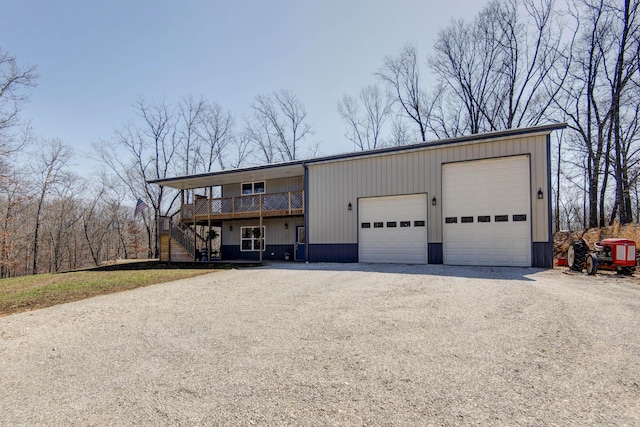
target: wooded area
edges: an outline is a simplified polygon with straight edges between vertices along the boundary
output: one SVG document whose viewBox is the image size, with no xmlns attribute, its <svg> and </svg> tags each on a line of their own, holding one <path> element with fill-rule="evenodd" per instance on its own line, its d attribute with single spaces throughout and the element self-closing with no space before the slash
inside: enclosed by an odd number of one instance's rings
<svg viewBox="0 0 640 427">
<path fill-rule="evenodd" d="M 617 221 L 622 224 L 640 221 L 638 177 L 640 110 L 640 0 L 575 0 L 564 3 L 547 0 L 493 0 L 470 22 L 454 20 L 441 30 L 433 47 L 423 54 L 410 42 L 398 52 L 381 58 L 381 68 L 372 71 L 372 81 L 337 101 L 337 112 L 345 124 L 345 136 L 355 151 L 554 122 L 568 122 L 568 128 L 554 138 L 554 218 L 556 230 L 604 226 Z M 177 104 L 137 100 L 128 123 L 115 126 L 114 134 L 93 144 L 94 156 L 105 168 L 90 178 L 75 176 L 68 167 L 74 155 L 64 141 L 54 139 L 36 140 L 20 115 L 38 79 L 36 68 L 22 65 L 9 52 L 0 50 L 0 277 L 58 271 L 92 265 L 118 258 L 157 257 L 155 217 L 177 213 L 180 195 L 162 187 L 147 184 L 147 180 L 318 156 L 322 147 L 307 142 L 313 131 L 303 101 L 290 89 L 255 96 L 248 117 L 239 118 L 218 103 L 187 95 Z M 149 206 L 134 217 L 134 204 L 139 197 Z"/>
</svg>

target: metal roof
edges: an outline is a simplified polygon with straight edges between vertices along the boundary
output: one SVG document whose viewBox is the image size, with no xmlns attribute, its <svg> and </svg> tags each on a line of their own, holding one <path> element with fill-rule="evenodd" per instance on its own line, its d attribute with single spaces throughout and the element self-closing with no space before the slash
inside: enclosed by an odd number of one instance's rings
<svg viewBox="0 0 640 427">
<path fill-rule="evenodd" d="M 303 176 L 305 165 L 337 161 L 355 158 L 375 156 L 422 149 L 440 147 L 448 145 L 481 142 L 493 139 L 541 133 L 545 133 L 566 128 L 566 123 L 546 125 L 526 128 L 511 129 L 507 130 L 432 141 L 365 151 L 354 152 L 310 159 L 264 165 L 244 168 L 225 170 L 207 173 L 169 178 L 152 180 L 147 182 L 179 189 L 204 188 L 204 187 L 243 182 L 259 181 L 294 176 Z"/>
</svg>

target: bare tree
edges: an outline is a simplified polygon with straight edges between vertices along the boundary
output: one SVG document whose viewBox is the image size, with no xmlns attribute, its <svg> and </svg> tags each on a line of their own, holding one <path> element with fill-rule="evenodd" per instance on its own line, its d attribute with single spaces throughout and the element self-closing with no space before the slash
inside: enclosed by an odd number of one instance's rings
<svg viewBox="0 0 640 427">
<path fill-rule="evenodd" d="M 260 160 L 269 163 L 277 161 L 288 161 L 297 159 L 300 146 L 307 136 L 312 134 L 311 125 L 307 123 L 307 113 L 303 103 L 293 91 L 283 90 L 267 95 L 257 95 L 251 107 L 253 111 L 252 117 L 248 120 L 244 136 L 255 145 L 261 156 Z"/>
<path fill-rule="evenodd" d="M 638 132 L 639 60 L 638 56 L 640 35 L 638 15 L 638 1 L 625 1 L 621 4 L 613 0 L 576 0 L 570 9 L 575 25 L 574 38 L 567 67 L 569 77 L 562 86 L 556 105 L 577 137 L 569 139 L 575 156 L 586 159 L 585 169 L 588 180 L 588 227 L 604 226 L 616 216 L 622 224 L 633 220 L 631 194 L 632 177 L 630 173 L 638 162 Z M 615 202 L 611 211 L 611 219 L 607 222 L 606 217 L 608 199 L 609 177 L 613 178 L 615 189 Z"/>
<path fill-rule="evenodd" d="M 205 113 L 206 105 L 203 98 L 195 100 L 191 95 L 182 99 L 178 107 L 178 120 L 176 124 L 177 142 L 179 148 L 177 150 L 177 159 L 184 168 L 181 173 L 185 175 L 193 174 L 198 172 L 200 160 L 199 155 L 201 143 L 200 133 L 198 128 Z"/>
<path fill-rule="evenodd" d="M 99 211 L 102 221 L 106 221 L 111 227 L 113 231 L 112 235 L 113 247 L 116 248 L 116 256 L 124 259 L 135 258 L 139 256 L 138 252 L 142 242 L 138 237 L 142 231 L 136 222 L 132 220 L 132 213 L 130 205 L 126 204 L 129 198 L 127 195 L 128 191 L 121 181 L 111 175 L 104 173 L 101 177 L 100 189 L 102 189 L 101 204 Z"/>
<path fill-rule="evenodd" d="M 80 180 L 68 173 L 64 180 L 52 187 L 52 193 L 44 205 L 42 218 L 43 254 L 42 260 L 48 259 L 48 273 L 60 271 L 66 259 L 67 251 L 64 249 L 69 247 L 74 237 L 78 232 L 76 226 L 80 223 L 82 198 L 73 197 L 80 192 Z"/>
<path fill-rule="evenodd" d="M 407 118 L 418 127 L 420 139 L 426 142 L 426 135 L 429 128 L 430 116 L 434 101 L 428 98 L 427 94 L 422 87 L 421 76 L 416 46 L 412 44 L 406 44 L 397 56 L 385 56 L 384 66 L 375 74 L 379 79 L 388 85 L 393 95 L 394 104 L 399 107 L 399 114 Z"/>
<path fill-rule="evenodd" d="M 560 44 L 561 37 L 559 27 L 554 24 L 553 0 L 542 0 L 538 6 L 532 0 L 492 0 L 479 14 L 473 22 L 455 21 L 448 27 L 440 31 L 430 63 L 444 85 L 460 100 L 466 114 L 467 130 L 472 133 L 536 125 L 544 118 L 556 95 L 562 82 L 554 86 L 548 76 L 558 65 L 562 59 Z"/>
<path fill-rule="evenodd" d="M 278 151 L 276 135 L 271 131 L 271 127 L 268 121 L 262 120 L 254 116 L 247 120 L 244 132 L 241 136 L 241 140 L 249 143 L 252 148 L 251 150 L 254 154 L 258 161 L 268 163 L 268 164 L 277 162 L 279 160 L 277 156 Z"/>
<path fill-rule="evenodd" d="M 247 163 L 249 159 L 253 156 L 256 149 L 254 141 L 250 136 L 247 129 L 232 140 L 227 150 L 227 155 L 225 158 L 225 165 L 232 169 L 241 167 Z"/>
<path fill-rule="evenodd" d="M 640 24 L 639 1 L 624 0 L 622 5 L 617 2 L 612 2 L 609 6 L 609 11 L 614 17 L 616 31 L 613 38 L 615 49 L 615 63 L 611 88 L 611 108 L 613 123 L 614 167 L 616 182 L 616 202 L 619 212 L 619 221 L 623 224 L 632 222 L 633 218 L 630 193 L 629 170 L 629 161 L 628 157 L 632 142 L 637 138 L 638 98 L 639 91 L 634 91 L 633 96 L 629 99 L 634 107 L 629 111 L 628 105 L 623 104 L 626 90 L 630 83 L 635 77 L 636 89 L 639 82 L 637 74 L 640 70 Z M 630 113 L 632 125 L 631 127 L 625 116 Z M 634 132 L 629 132 L 630 128 Z"/>
<path fill-rule="evenodd" d="M 114 141 L 93 145 L 105 165 L 114 173 L 129 190 L 133 200 L 143 198 L 151 208 L 143 213 L 143 220 L 146 231 L 150 259 L 158 255 L 157 238 L 157 215 L 165 215 L 173 209 L 179 193 L 169 191 L 163 186 L 148 184 L 149 180 L 165 178 L 173 174 L 180 142 L 176 125 L 177 121 L 173 111 L 166 102 L 151 104 L 139 100 L 135 106 L 140 123 L 131 122 L 116 131 Z"/>
<path fill-rule="evenodd" d="M 456 97 L 460 99 L 466 114 L 466 123 L 465 130 L 472 133 L 477 133 L 486 129 L 482 113 L 489 91 L 498 83 L 492 80 L 496 78 L 496 74 L 488 71 L 497 62 L 495 53 L 487 45 L 489 41 L 485 38 L 478 40 L 472 25 L 459 20 L 453 22 L 450 26 L 440 31 L 435 47 L 435 54 L 430 61 L 431 66 L 441 79 L 441 84 L 447 86 Z"/>
<path fill-rule="evenodd" d="M 26 180 L 23 174 L 15 168 L 11 168 L 4 176 L 0 176 L 0 278 L 10 277 L 16 275 L 20 261 L 19 253 L 20 245 L 19 241 L 20 229 L 24 222 L 21 217 L 28 207 L 30 202 L 29 188 Z"/>
<path fill-rule="evenodd" d="M 379 148 L 384 140 L 382 133 L 383 127 L 390 114 L 390 105 L 387 98 L 378 85 L 368 85 L 361 89 L 357 99 L 348 95 L 344 95 L 342 99 L 338 104 L 338 111 L 346 125 L 346 132 L 345 136 L 354 143 L 355 148 L 361 150 L 367 150 Z"/>
<path fill-rule="evenodd" d="M 55 186 L 63 184 L 67 179 L 68 175 L 65 169 L 71 157 L 71 149 L 60 140 L 55 139 L 41 142 L 37 151 L 32 154 L 31 172 L 30 174 L 38 191 L 36 198 L 36 211 L 34 215 L 34 224 L 32 240 L 32 274 L 38 274 L 38 263 L 39 235 L 41 223 L 41 215 L 44 207 L 45 199 Z"/>
<path fill-rule="evenodd" d="M 111 218 L 102 211 L 103 205 L 102 200 L 107 190 L 104 186 L 92 185 L 90 193 L 92 197 L 86 201 L 85 206 L 82 207 L 81 219 L 83 234 L 88 246 L 94 264 L 98 266 L 102 260 L 102 255 L 103 245 L 112 227 L 113 219 Z"/>
<path fill-rule="evenodd" d="M 18 65 L 15 58 L 0 48 L 0 164 L 6 157 L 6 156 L 22 147 L 22 141 L 15 135 L 13 131 L 20 123 L 20 119 L 19 114 L 29 96 L 30 90 L 35 87 L 38 77 L 35 66 L 21 67 Z"/>
<path fill-rule="evenodd" d="M 235 141 L 235 137 L 233 132 L 234 120 L 230 113 L 217 104 L 213 104 L 205 106 L 199 120 L 197 131 L 202 142 L 197 153 L 198 160 L 204 172 L 211 172 L 216 168 L 216 164 L 221 170 L 226 168 L 226 161 L 225 156 L 228 149 Z M 232 159 L 231 164 L 235 163 Z"/>
<path fill-rule="evenodd" d="M 603 65 L 603 53 L 598 45 L 602 39 L 602 32 L 607 26 L 602 8 L 593 9 L 585 8 L 585 12 L 581 14 L 582 10 L 577 6 L 572 12 L 576 25 L 575 34 L 567 67 L 569 71 L 569 79 L 561 88 L 561 96 L 556 99 L 556 104 L 577 136 L 568 139 L 577 152 L 586 154 L 586 170 L 588 182 L 589 227 L 604 226 L 604 193 L 606 184 L 599 189 L 602 176 L 608 176 L 607 167 L 602 171 L 608 148 L 606 132 L 609 120 L 608 108 L 601 95 L 602 85 L 600 76 Z M 600 211 L 601 215 L 599 221 L 598 212 L 599 197 L 601 198 Z"/>
<path fill-rule="evenodd" d="M 463 135 L 468 128 L 468 121 L 465 112 L 465 107 L 460 99 L 452 93 L 451 89 L 441 83 L 434 88 L 434 97 L 430 115 L 429 126 L 430 130 L 439 138 L 455 138 Z"/>
</svg>

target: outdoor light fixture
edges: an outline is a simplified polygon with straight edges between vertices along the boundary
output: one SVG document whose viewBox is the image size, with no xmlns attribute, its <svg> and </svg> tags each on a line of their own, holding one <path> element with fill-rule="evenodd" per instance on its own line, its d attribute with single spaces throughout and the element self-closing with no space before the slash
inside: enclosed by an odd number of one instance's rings
<svg viewBox="0 0 640 427">
<path fill-rule="evenodd" d="M 350 201 L 348 204 L 348 211 L 351 211 L 352 209 L 352 204 Z"/>
<path fill-rule="evenodd" d="M 233 228 L 231 224 L 229 227 L 229 231 L 233 231 Z"/>
<path fill-rule="evenodd" d="M 432 199 L 431 203 L 434 207 L 437 203 L 437 200 L 435 196 Z"/>
<path fill-rule="evenodd" d="M 537 198 L 539 199 L 543 199 L 543 192 L 541 188 L 540 187 L 537 193 Z"/>
<path fill-rule="evenodd" d="M 288 223 L 285 223 L 284 226 L 285 230 L 288 230 L 289 226 Z"/>
</svg>

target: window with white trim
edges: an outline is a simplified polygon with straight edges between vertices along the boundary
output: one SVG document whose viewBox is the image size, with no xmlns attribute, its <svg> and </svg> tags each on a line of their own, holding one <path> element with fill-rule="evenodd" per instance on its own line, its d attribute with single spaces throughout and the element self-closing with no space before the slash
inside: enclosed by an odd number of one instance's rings
<svg viewBox="0 0 640 427">
<path fill-rule="evenodd" d="M 265 226 L 262 227 L 262 233 L 260 233 L 260 227 L 241 227 L 241 251 L 259 251 L 261 242 L 262 242 L 262 250 L 265 251 Z"/>
<path fill-rule="evenodd" d="M 242 195 L 260 194 L 265 193 L 265 184 L 264 180 L 259 182 L 255 182 L 243 183 L 241 185 L 241 191 Z"/>
</svg>

